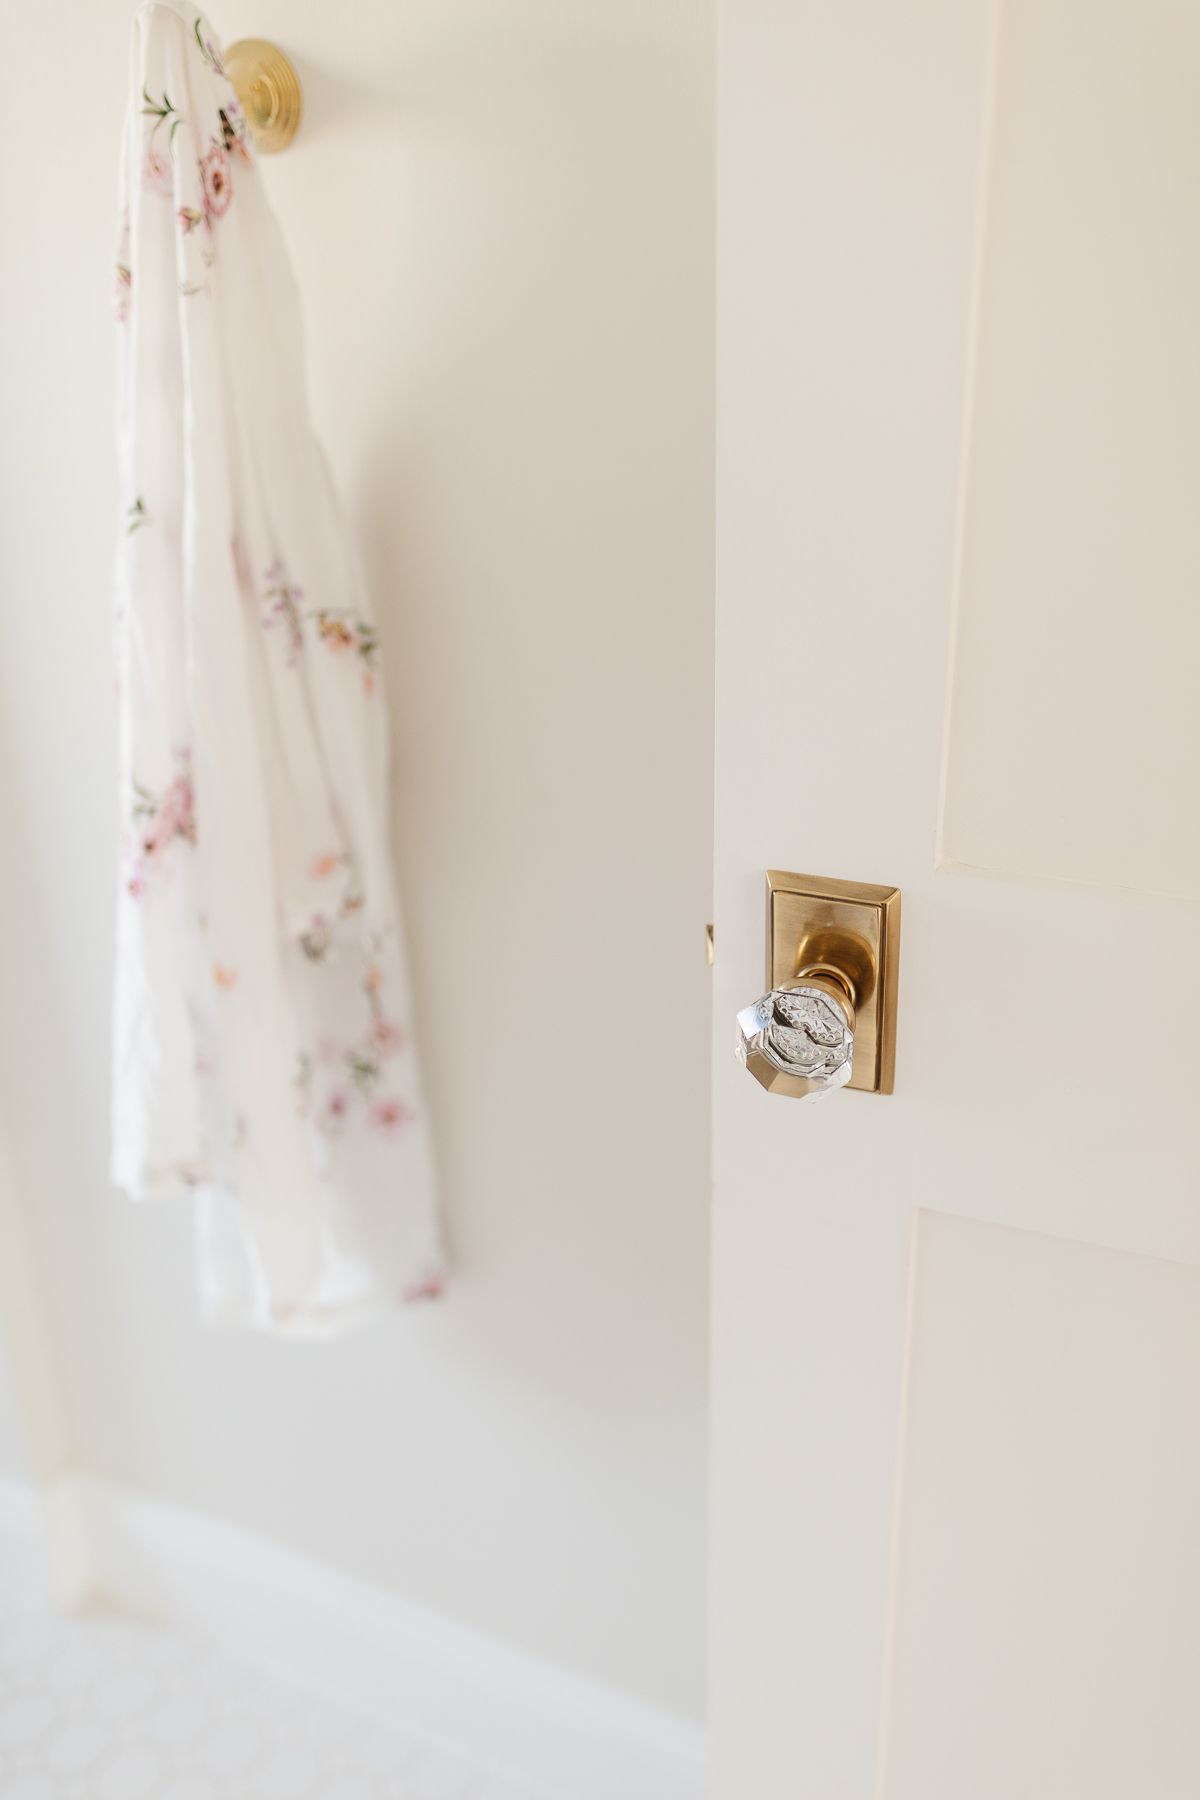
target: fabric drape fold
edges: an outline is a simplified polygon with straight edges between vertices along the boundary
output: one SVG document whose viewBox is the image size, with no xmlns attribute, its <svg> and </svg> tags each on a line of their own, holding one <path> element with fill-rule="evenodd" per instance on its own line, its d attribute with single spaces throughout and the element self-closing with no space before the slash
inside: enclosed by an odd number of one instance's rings
<svg viewBox="0 0 1200 1800">
<path fill-rule="evenodd" d="M 442 1273 L 429 1136 L 408 1020 L 408 989 L 388 838 L 387 727 L 376 626 L 307 412 L 299 304 L 282 240 L 212 28 L 194 6 L 159 0 L 134 18 L 115 289 L 121 342 L 118 411 L 121 498 L 116 601 L 122 837 L 114 1014 L 113 1180 L 136 1198 L 189 1189 L 196 1195 L 202 1307 L 207 1317 L 306 1334 L 332 1332 L 401 1301 L 440 1292 Z"/>
</svg>

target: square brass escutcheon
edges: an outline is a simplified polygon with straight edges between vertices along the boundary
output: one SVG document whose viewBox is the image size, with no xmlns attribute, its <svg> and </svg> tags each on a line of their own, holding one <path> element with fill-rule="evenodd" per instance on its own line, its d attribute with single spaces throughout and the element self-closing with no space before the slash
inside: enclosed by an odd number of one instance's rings
<svg viewBox="0 0 1200 1800">
<path fill-rule="evenodd" d="M 893 1093 L 899 962 L 900 889 L 771 870 L 767 876 L 767 986 L 769 990 L 794 980 L 801 969 L 816 964 L 851 965 L 856 990 L 853 1063 L 849 1089 L 887 1094 Z"/>
</svg>

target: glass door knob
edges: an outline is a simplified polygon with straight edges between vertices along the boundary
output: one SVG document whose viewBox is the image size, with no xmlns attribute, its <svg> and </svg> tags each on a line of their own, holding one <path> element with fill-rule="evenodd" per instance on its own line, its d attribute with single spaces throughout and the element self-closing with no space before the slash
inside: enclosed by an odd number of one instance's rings
<svg viewBox="0 0 1200 1800">
<path fill-rule="evenodd" d="M 799 1098 L 818 1098 L 849 1083 L 853 1068 L 855 1010 L 851 991 L 833 971 L 805 971 L 795 980 L 774 988 L 737 1015 L 739 1058 L 765 1089 Z"/>
<path fill-rule="evenodd" d="M 771 870 L 767 875 L 767 927 L 765 993 L 737 1014 L 737 1053 L 744 1066 L 767 1092 L 803 1099 L 816 1098 L 842 1087 L 883 1094 L 893 1092 L 899 964 L 900 892 L 892 887 Z"/>
</svg>

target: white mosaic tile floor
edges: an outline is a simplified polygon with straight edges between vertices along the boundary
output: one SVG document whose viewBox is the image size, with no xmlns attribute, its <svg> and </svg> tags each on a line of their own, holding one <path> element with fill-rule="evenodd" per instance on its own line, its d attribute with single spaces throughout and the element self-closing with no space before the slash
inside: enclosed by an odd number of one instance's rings
<svg viewBox="0 0 1200 1800">
<path fill-rule="evenodd" d="M 0 1533 L 0 1800 L 532 1800 L 521 1791 L 488 1778 L 463 1759 L 404 1730 L 336 1705 L 229 1652 L 200 1647 L 144 1623 L 111 1616 L 64 1620 L 53 1614 L 31 1545 Z"/>
</svg>

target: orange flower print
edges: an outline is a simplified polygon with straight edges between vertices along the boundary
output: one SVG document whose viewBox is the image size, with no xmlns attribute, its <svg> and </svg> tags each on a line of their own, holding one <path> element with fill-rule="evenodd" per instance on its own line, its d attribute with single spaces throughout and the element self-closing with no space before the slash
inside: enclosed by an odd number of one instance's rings
<svg viewBox="0 0 1200 1800">
<path fill-rule="evenodd" d="M 327 613 L 321 613 L 318 619 L 320 635 L 332 649 L 341 650 L 353 647 L 355 643 L 355 636 L 352 630 L 337 616 Z"/>
<path fill-rule="evenodd" d="M 288 644 L 287 665 L 295 666 L 313 626 L 320 642 L 340 658 L 347 653 L 361 664 L 364 694 L 370 695 L 374 690 L 379 643 L 375 625 L 347 611 L 304 605 L 305 590 L 292 580 L 282 557 L 276 556 L 264 572 L 262 623 L 268 628 L 279 623 L 285 624 Z"/>
<path fill-rule="evenodd" d="M 318 630 L 322 641 L 335 652 L 352 651 L 360 658 L 364 666 L 364 690 L 371 691 L 366 685 L 368 679 L 373 684 L 373 673 L 378 653 L 378 637 L 374 626 L 369 622 L 347 613 L 321 609 L 315 614 Z"/>
<path fill-rule="evenodd" d="M 224 991 L 230 991 L 236 986 L 238 977 L 235 969 L 224 966 L 218 963 L 214 963 L 212 972 L 215 984 Z"/>
<path fill-rule="evenodd" d="M 315 858 L 311 866 L 311 873 L 314 878 L 325 879 L 334 873 L 341 865 L 342 857 L 335 853 L 326 853 Z"/>
</svg>

